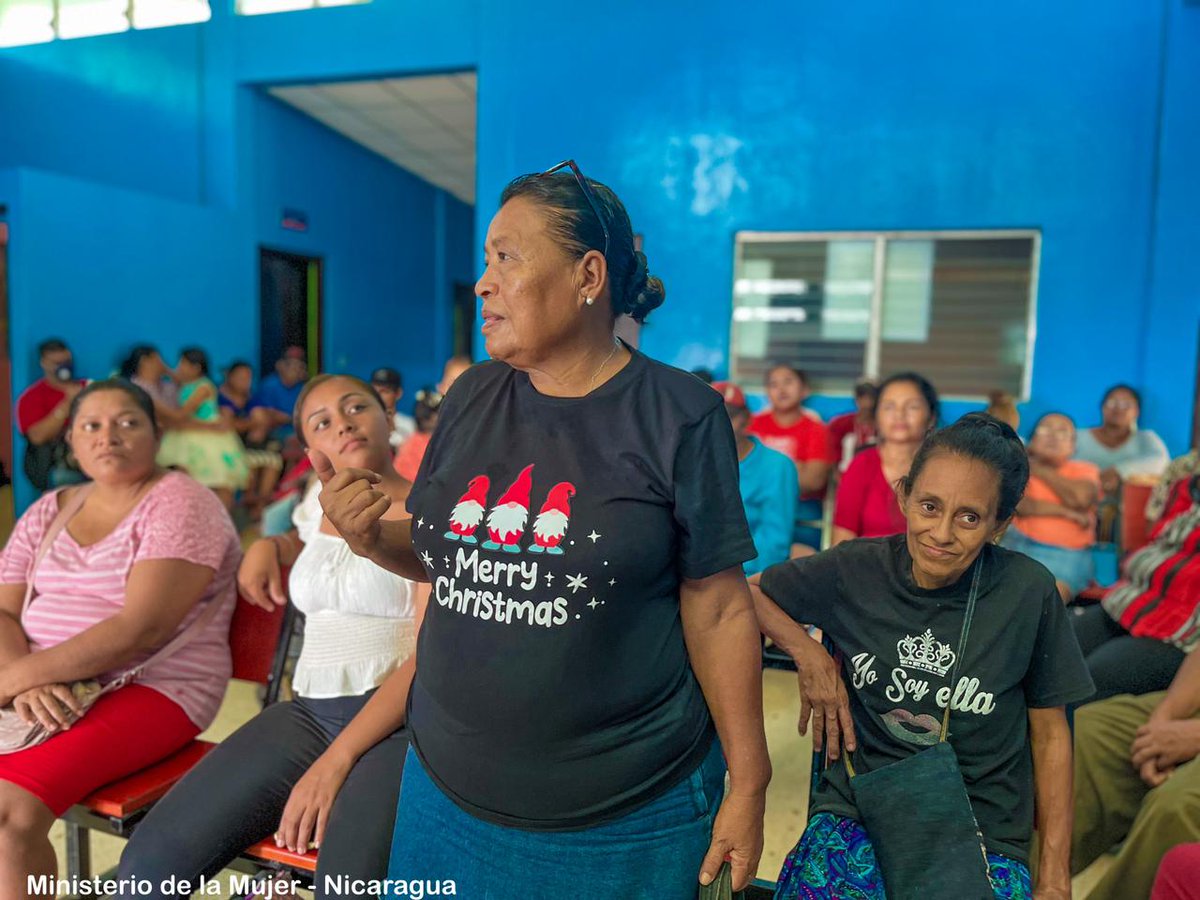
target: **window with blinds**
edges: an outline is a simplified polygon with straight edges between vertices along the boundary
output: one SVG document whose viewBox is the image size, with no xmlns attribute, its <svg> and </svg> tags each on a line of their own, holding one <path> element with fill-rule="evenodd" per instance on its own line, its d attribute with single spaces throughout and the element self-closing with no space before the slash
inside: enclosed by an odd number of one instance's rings
<svg viewBox="0 0 1200 900">
<path fill-rule="evenodd" d="M 58 38 L 66 39 L 122 32 L 132 28 L 145 29 L 203 22 L 209 20 L 211 13 L 208 0 L 0 0 L 0 47 L 5 47 L 48 42 Z"/>
<path fill-rule="evenodd" d="M 731 376 L 746 385 L 761 383 L 766 369 L 774 362 L 788 362 L 808 372 L 814 390 L 827 393 L 849 392 L 858 376 L 884 377 L 896 371 L 916 370 L 927 376 L 946 397 L 981 398 L 1000 388 L 1022 399 L 1028 399 L 1035 323 L 1034 313 L 1040 234 L 1030 231 L 981 232 L 779 233 L 745 232 L 737 234 L 731 346 Z"/>
</svg>

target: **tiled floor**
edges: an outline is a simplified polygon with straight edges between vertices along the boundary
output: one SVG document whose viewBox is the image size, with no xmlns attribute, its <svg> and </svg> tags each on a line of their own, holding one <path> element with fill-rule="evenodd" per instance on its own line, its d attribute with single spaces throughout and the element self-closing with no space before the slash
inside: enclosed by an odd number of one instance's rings
<svg viewBox="0 0 1200 900">
<path fill-rule="evenodd" d="M 798 709 L 795 674 L 768 670 L 764 675 L 764 703 L 766 730 L 773 764 L 774 776 L 768 792 L 764 851 L 759 871 L 760 877 L 773 881 L 784 858 L 802 831 L 806 816 L 811 759 L 811 740 L 797 733 L 796 724 Z M 259 709 L 253 686 L 236 683 L 231 686 L 215 723 L 203 737 L 214 741 L 225 737 Z M 121 840 L 103 835 L 92 835 L 93 864 L 96 871 L 104 871 L 115 865 L 124 844 Z M 1083 900 L 1088 889 L 1108 864 L 1108 860 L 1103 860 L 1075 880 L 1075 900 Z M 51 836 L 62 858 L 63 830 L 60 824 L 55 826 Z"/>
</svg>

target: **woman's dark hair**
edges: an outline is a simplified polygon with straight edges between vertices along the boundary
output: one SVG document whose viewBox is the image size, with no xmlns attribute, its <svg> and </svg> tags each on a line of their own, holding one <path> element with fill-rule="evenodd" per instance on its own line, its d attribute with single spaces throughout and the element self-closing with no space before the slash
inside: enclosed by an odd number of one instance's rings
<svg viewBox="0 0 1200 900">
<path fill-rule="evenodd" d="M 147 392 L 137 385 L 124 378 L 113 378 L 104 380 L 91 382 L 76 395 L 71 404 L 68 419 L 75 422 L 84 399 L 94 394 L 107 391 L 121 391 L 133 400 L 140 410 L 146 414 L 156 435 L 160 430 L 153 401 Z"/>
<path fill-rule="evenodd" d="M 626 314 L 639 322 L 665 301 L 665 287 L 658 277 L 649 275 L 645 253 L 635 249 L 633 231 L 627 211 L 615 193 L 605 185 L 590 178 L 586 180 L 594 195 L 609 232 L 607 260 L 610 292 L 614 315 Z M 549 229 L 566 251 L 580 259 L 590 250 L 604 252 L 604 233 L 600 221 L 575 177 L 570 171 L 564 170 L 550 175 L 531 174 L 517 177 L 504 188 L 500 201 L 501 206 L 513 199 L 523 197 L 543 207 L 548 215 Z"/>
<path fill-rule="evenodd" d="M 932 433 L 925 439 L 915 455 L 908 474 L 899 480 L 904 495 L 910 494 L 921 472 L 930 458 L 940 453 L 954 454 L 984 463 L 997 473 L 999 480 L 999 492 L 996 521 L 1003 522 L 1011 518 L 1024 494 L 1029 476 L 1029 462 L 1026 448 L 1012 427 L 983 412 L 973 412 L 965 415 L 952 425 Z"/>
<path fill-rule="evenodd" d="M 159 352 L 153 345 L 144 344 L 135 346 L 121 363 L 119 367 L 119 377 L 130 381 L 136 374 L 141 362 L 146 358 Z"/>
<path fill-rule="evenodd" d="M 906 371 L 891 375 L 880 384 L 876 393 L 877 403 L 881 402 L 885 391 L 889 387 L 898 383 L 908 383 L 914 385 L 921 394 L 930 411 L 930 428 L 936 427 L 940 419 L 940 403 L 937 391 L 931 382 L 919 373 L 911 371 Z"/>
<path fill-rule="evenodd" d="M 774 362 L 765 369 L 764 374 L 764 383 L 768 381 L 773 373 L 780 369 L 784 369 L 790 372 L 802 382 L 807 388 L 810 384 L 809 378 L 806 371 L 786 362 Z"/>
<path fill-rule="evenodd" d="M 240 359 L 233 361 L 226 366 L 225 371 L 225 377 L 227 378 L 235 371 L 242 368 L 249 369 L 253 375 L 253 367 L 250 362 Z"/>
<path fill-rule="evenodd" d="M 198 367 L 202 377 L 208 377 L 209 373 L 209 362 L 207 353 L 202 349 L 198 347 L 187 347 L 181 351 L 181 358 Z"/>
<path fill-rule="evenodd" d="M 354 375 L 329 373 L 315 376 L 306 383 L 299 394 L 295 403 L 293 417 L 293 425 L 295 434 L 302 447 L 308 449 L 302 426 L 302 409 L 307 398 L 315 388 L 331 380 L 338 379 L 351 382 L 363 393 L 374 399 L 387 416 L 388 410 L 382 399 L 372 385 Z M 389 428 L 391 420 L 389 416 Z"/>
<path fill-rule="evenodd" d="M 1113 394 L 1122 391 L 1128 392 L 1133 398 L 1140 411 L 1142 404 L 1142 399 L 1139 391 L 1127 384 L 1119 383 L 1108 388 L 1103 395 L 1101 403 L 1102 408 L 1108 401 Z"/>
</svg>

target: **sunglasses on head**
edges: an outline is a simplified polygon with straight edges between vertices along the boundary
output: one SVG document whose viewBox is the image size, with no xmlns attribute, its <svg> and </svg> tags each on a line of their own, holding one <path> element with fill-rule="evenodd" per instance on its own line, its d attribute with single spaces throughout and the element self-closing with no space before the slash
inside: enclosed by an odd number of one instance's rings
<svg viewBox="0 0 1200 900">
<path fill-rule="evenodd" d="M 546 177 L 554 174 L 565 168 L 570 170 L 580 187 L 588 203 L 591 207 L 600 225 L 604 239 L 603 254 L 606 260 L 609 247 L 609 231 L 608 226 L 597 199 L 587 180 L 573 159 L 568 159 L 540 173 L 537 177 Z"/>
</svg>

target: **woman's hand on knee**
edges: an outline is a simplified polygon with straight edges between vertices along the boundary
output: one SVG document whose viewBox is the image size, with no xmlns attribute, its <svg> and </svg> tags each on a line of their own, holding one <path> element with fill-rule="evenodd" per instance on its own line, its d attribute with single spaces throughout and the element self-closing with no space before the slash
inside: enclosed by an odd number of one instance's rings
<svg viewBox="0 0 1200 900">
<path fill-rule="evenodd" d="M 237 574 L 238 587 L 242 597 L 252 604 L 269 611 L 273 611 L 278 607 L 287 604 L 287 599 L 283 585 L 282 572 L 277 544 L 272 538 L 264 538 L 254 542 L 246 552 Z"/>
<path fill-rule="evenodd" d="M 83 709 L 67 684 L 52 684 L 36 687 L 17 695 L 12 702 L 14 709 L 24 721 L 30 724 L 40 723 L 48 732 L 53 733 L 68 729 L 72 723 L 82 715 Z"/>
<path fill-rule="evenodd" d="M 856 737 L 850 711 L 848 692 L 838 663 L 817 643 L 811 640 L 812 648 L 807 647 L 803 658 L 796 658 L 801 705 L 798 729 L 803 736 L 811 718 L 814 750 L 827 749 L 830 760 L 839 758 L 842 746 L 849 752 L 856 750 Z"/>
<path fill-rule="evenodd" d="M 352 766 L 322 755 L 307 771 L 292 789 L 275 836 L 277 846 L 286 847 L 293 852 L 306 853 L 309 847 L 318 848 L 323 840 L 331 809 L 338 794 Z"/>
</svg>

